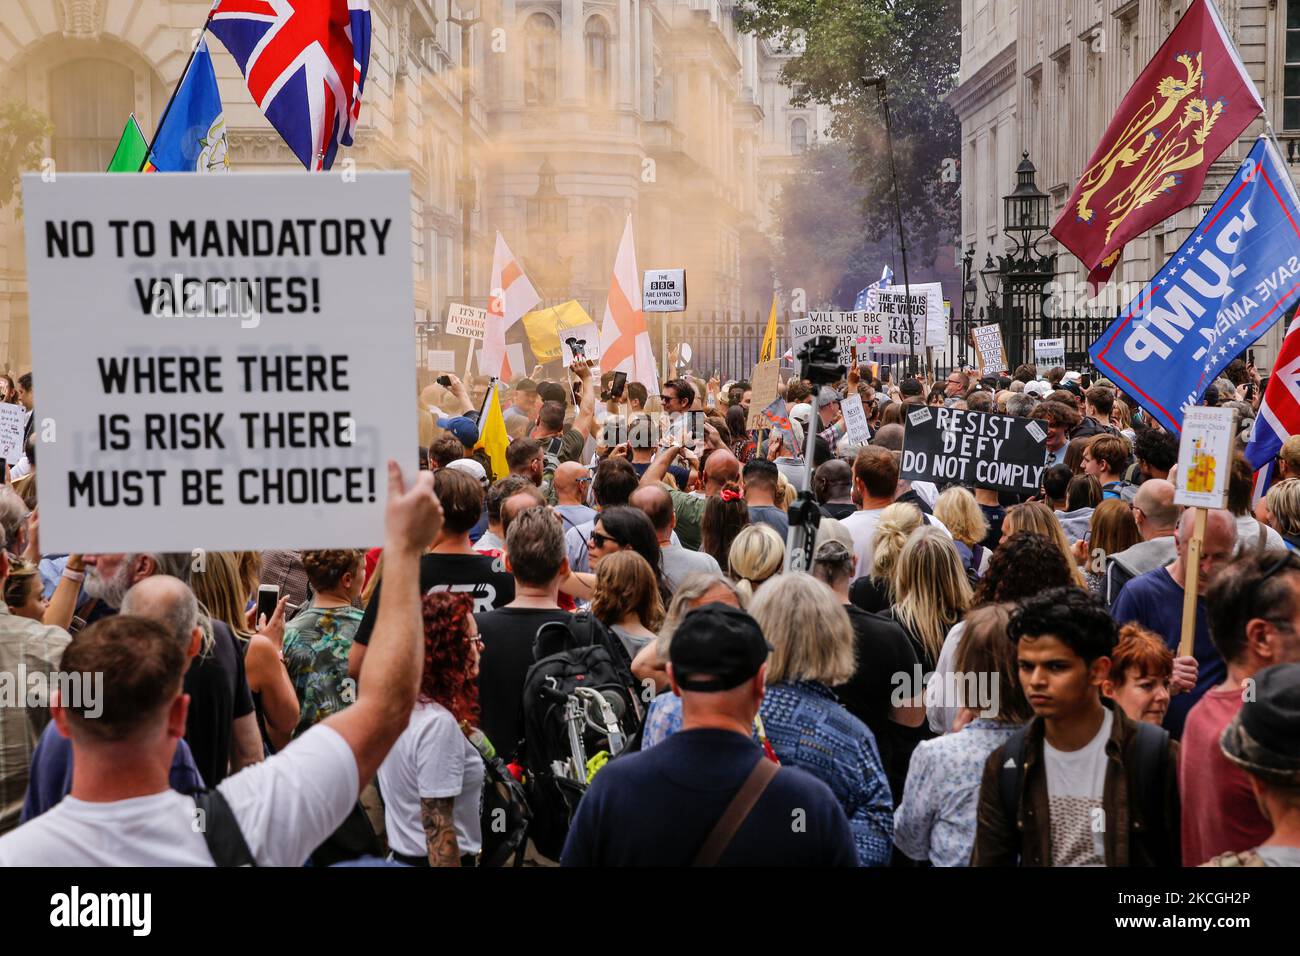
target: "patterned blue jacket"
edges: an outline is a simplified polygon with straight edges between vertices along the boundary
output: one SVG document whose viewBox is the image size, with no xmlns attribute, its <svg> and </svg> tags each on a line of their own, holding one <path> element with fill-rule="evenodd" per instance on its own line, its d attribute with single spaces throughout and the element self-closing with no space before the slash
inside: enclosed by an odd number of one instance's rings
<svg viewBox="0 0 1300 956">
<path fill-rule="evenodd" d="M 831 690 L 819 682 L 800 681 L 775 683 L 767 688 L 760 712 L 769 741 L 783 765 L 796 766 L 826 782 L 839 801 L 851 825 L 861 866 L 888 866 L 892 853 L 893 809 L 890 790 L 871 730 L 841 705 Z"/>
</svg>

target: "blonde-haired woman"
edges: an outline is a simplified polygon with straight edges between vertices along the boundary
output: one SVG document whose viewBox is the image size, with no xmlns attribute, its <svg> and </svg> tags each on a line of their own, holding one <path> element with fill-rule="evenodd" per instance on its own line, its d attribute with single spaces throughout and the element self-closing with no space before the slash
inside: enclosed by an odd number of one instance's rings
<svg viewBox="0 0 1300 956">
<path fill-rule="evenodd" d="M 247 597 L 240 576 L 241 555 L 234 552 L 206 552 L 202 566 L 191 575 L 191 588 L 208 615 L 227 624 L 235 635 L 243 655 L 247 682 L 253 698 L 264 742 L 272 753 L 287 746 L 299 720 L 299 701 L 282 659 L 285 596 L 281 598 L 270 621 L 259 621 L 256 634 L 250 629 L 246 609 Z"/>
<path fill-rule="evenodd" d="M 729 574 L 736 581 L 739 591 L 749 600 L 763 583 L 782 570 L 785 560 L 785 544 L 776 530 L 769 525 L 758 523 L 743 528 L 734 538 L 728 557 Z"/>
<path fill-rule="evenodd" d="M 711 603 L 722 603 L 745 610 L 747 599 L 728 578 L 717 572 L 698 572 L 686 577 L 675 591 L 656 640 L 642 649 L 633 662 L 632 673 L 641 681 L 654 680 L 657 694 L 648 707 L 642 733 L 641 749 L 646 749 L 662 741 L 682 726 L 681 699 L 670 689 L 666 668 L 671 640 L 682 620 L 690 610 Z"/>
<path fill-rule="evenodd" d="M 972 602 L 972 590 L 953 541 L 939 529 L 925 525 L 912 533 L 899 554 L 894 581 L 894 603 L 888 614 L 902 626 L 912 641 L 925 673 L 932 671 L 949 630 L 962 618 Z"/>
<path fill-rule="evenodd" d="M 989 531 L 989 524 L 974 495 L 966 488 L 954 485 L 940 494 L 934 508 L 935 517 L 940 520 L 952 535 L 959 554 L 968 570 L 977 578 L 983 575 L 987 567 L 991 551 L 982 544 Z"/>
<path fill-rule="evenodd" d="M 850 589 L 850 599 L 853 604 L 869 612 L 885 611 L 893 602 L 894 590 L 893 579 L 898 556 L 911 533 L 923 524 L 923 515 L 915 505 L 908 503 L 895 503 L 883 509 L 872 535 L 872 564 L 867 573 L 853 582 Z"/>
<path fill-rule="evenodd" d="M 750 609 L 772 648 L 767 669 L 767 688 L 760 710 L 766 736 L 781 763 L 799 768 L 821 779 L 834 792 L 850 822 L 861 866 L 887 866 L 892 853 L 892 798 L 872 732 L 840 704 L 830 687 L 848 681 L 855 669 L 852 628 L 846 611 L 829 587 L 806 573 L 791 573 L 770 582 L 755 597 Z"/>
<path fill-rule="evenodd" d="M 1288 549 L 1293 551 L 1300 548 L 1300 479 L 1290 478 L 1274 484 L 1265 497 L 1265 506 L 1269 515 L 1269 523 L 1282 537 Z"/>
<path fill-rule="evenodd" d="M 1000 546 L 1018 531 L 1027 531 L 1044 537 L 1060 550 L 1073 570 L 1074 582 L 1080 588 L 1087 589 L 1087 584 L 1077 564 L 1074 553 L 1060 522 L 1048 506 L 1040 502 L 1029 502 L 1012 506 L 1006 511 L 1001 530 Z"/>
</svg>

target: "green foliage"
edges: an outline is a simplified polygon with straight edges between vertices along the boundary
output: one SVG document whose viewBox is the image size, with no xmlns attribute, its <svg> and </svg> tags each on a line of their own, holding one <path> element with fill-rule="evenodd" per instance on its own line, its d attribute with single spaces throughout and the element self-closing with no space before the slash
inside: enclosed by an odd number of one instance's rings
<svg viewBox="0 0 1300 956">
<path fill-rule="evenodd" d="M 39 166 L 44 154 L 45 140 L 53 133 L 53 126 L 45 115 L 17 101 L 11 100 L 0 103 L 0 208 L 6 206 L 16 195 L 21 173 Z"/>
<path fill-rule="evenodd" d="M 831 135 L 848 146 L 854 174 L 862 187 L 863 226 L 871 239 L 896 241 L 896 226 L 883 114 L 876 89 L 863 86 L 864 76 L 877 75 L 887 78 L 901 203 L 906 225 L 910 260 L 917 262 L 933 260 L 937 246 L 950 242 L 959 230 L 959 183 L 943 179 L 946 160 L 951 172 L 960 156 L 960 123 L 944 99 L 956 84 L 960 58 L 960 5 L 952 0 L 752 0 L 737 12 L 737 25 L 797 54 L 784 66 L 781 79 L 795 90 L 794 105 L 818 103 L 834 107 Z"/>
</svg>

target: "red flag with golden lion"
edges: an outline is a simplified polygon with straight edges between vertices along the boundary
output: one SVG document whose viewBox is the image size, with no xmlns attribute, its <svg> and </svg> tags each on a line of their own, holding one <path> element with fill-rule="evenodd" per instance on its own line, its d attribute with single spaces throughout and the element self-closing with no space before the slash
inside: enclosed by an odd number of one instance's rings
<svg viewBox="0 0 1300 956">
<path fill-rule="evenodd" d="M 1109 280 L 1126 242 L 1198 200 L 1209 166 L 1263 109 L 1261 100 L 1211 0 L 1194 0 L 1126 95 L 1051 232 L 1090 269 L 1089 281 L 1099 286 Z"/>
</svg>

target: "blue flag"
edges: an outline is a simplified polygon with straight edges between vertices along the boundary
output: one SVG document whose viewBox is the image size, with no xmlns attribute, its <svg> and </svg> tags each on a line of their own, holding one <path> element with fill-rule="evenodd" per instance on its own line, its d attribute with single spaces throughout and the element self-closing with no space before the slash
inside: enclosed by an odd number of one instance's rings
<svg viewBox="0 0 1300 956">
<path fill-rule="evenodd" d="M 1225 189 L 1188 238 L 1089 350 L 1095 367 L 1134 397 L 1164 426 L 1179 432 L 1185 409 L 1198 403 L 1210 383 L 1221 374 L 1224 367 L 1287 313 L 1300 294 L 1300 203 L 1286 168 L 1268 139 L 1261 136 Z"/>
<path fill-rule="evenodd" d="M 146 171 L 179 172 L 223 172 L 228 170 L 226 129 L 222 105 L 210 55 L 205 40 L 201 42 L 156 134 L 152 152 Z"/>
<path fill-rule="evenodd" d="M 881 279 L 859 291 L 855 299 L 854 311 L 866 310 L 875 312 L 875 304 L 872 290 L 878 291 L 887 287 L 893 283 L 893 272 L 887 264 L 883 269 Z"/>
</svg>

